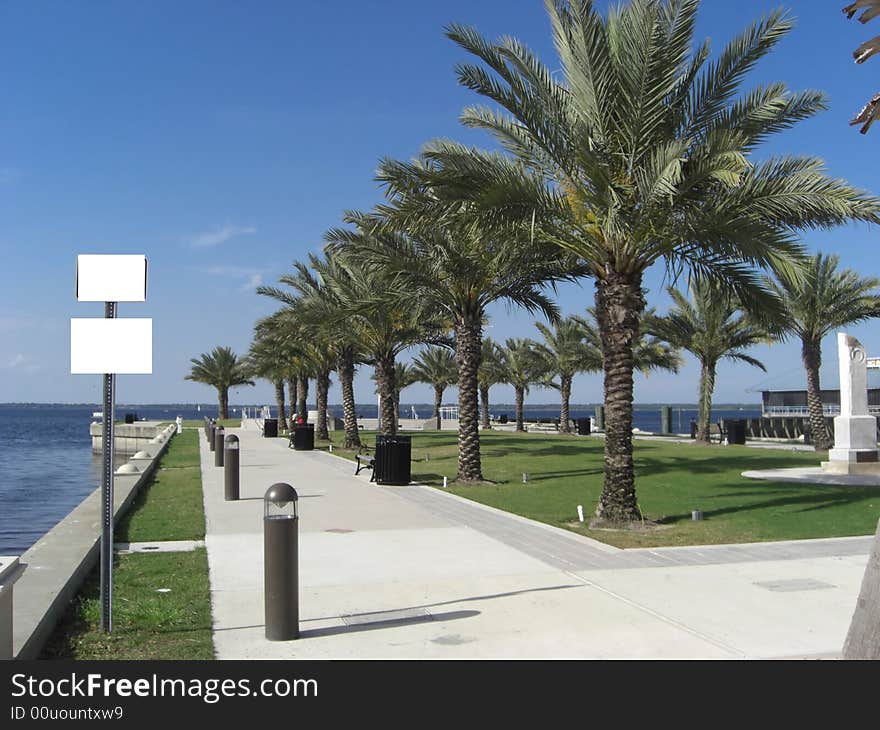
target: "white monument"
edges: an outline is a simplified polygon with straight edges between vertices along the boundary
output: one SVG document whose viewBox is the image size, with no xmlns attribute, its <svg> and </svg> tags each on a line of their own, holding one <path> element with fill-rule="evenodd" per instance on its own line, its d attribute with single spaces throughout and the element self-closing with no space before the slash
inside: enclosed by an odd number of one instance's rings
<svg viewBox="0 0 880 730">
<path fill-rule="evenodd" d="M 840 415 L 834 419 L 834 446 L 829 452 L 829 461 L 821 463 L 824 471 L 837 474 L 880 474 L 877 443 L 877 419 L 868 412 L 867 383 L 867 356 L 863 345 L 855 338 L 844 333 L 838 333 L 838 350 L 840 381 Z"/>
</svg>

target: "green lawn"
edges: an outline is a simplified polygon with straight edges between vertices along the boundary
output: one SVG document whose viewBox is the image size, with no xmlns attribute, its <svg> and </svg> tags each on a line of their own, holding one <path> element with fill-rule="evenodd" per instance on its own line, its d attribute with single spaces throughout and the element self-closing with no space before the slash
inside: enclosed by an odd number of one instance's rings
<svg viewBox="0 0 880 730">
<path fill-rule="evenodd" d="M 484 477 L 496 484 L 467 486 L 450 483 L 449 492 L 559 527 L 566 528 L 620 547 L 668 546 L 813 538 L 873 534 L 880 512 L 880 487 L 841 487 L 768 482 L 746 479 L 739 475 L 746 470 L 818 465 L 827 455 L 781 449 L 756 449 L 737 446 L 706 446 L 635 440 L 638 503 L 646 518 L 659 524 L 657 528 L 643 531 L 617 531 L 591 530 L 577 521 L 577 505 L 583 505 L 587 522 L 595 508 L 602 487 L 602 438 L 495 432 L 481 432 Z M 451 482 L 457 468 L 456 434 L 451 432 L 412 433 L 412 480 L 440 487 L 445 474 Z M 693 522 L 690 515 L 693 509 L 703 510 L 704 521 Z M 353 454 L 334 447 L 334 454 L 353 458 Z M 375 434 L 361 434 L 372 448 Z M 522 484 L 522 472 L 528 472 L 529 482 Z M 340 442 L 343 434 L 336 432 L 332 439 Z"/>
<path fill-rule="evenodd" d="M 152 478 L 150 484 L 140 491 L 127 515 L 122 519 L 116 529 L 116 542 L 137 542 L 157 540 L 173 540 L 204 539 L 205 524 L 202 497 L 198 442 L 201 432 L 196 430 L 185 430 L 179 435 L 175 435 Z"/>
<path fill-rule="evenodd" d="M 183 553 L 145 553 L 117 555 L 114 564 L 114 588 L 113 631 L 109 636 L 100 630 L 99 578 L 97 568 L 90 576 L 60 622 L 43 652 L 43 658 L 56 659 L 212 659 L 213 655 L 209 582 L 206 549 Z M 116 528 L 115 542 L 144 542 L 169 540 L 202 539 L 206 533 L 202 500 L 198 444 L 201 431 L 187 430 L 173 438 L 152 479 L 140 492 L 128 513 Z"/>
<path fill-rule="evenodd" d="M 124 659 L 129 660 L 152 659 L 213 659 L 207 556 L 204 548 L 188 553 L 135 554 L 118 556 L 114 569 L 114 587 L 113 632 L 108 635 L 101 631 L 99 626 L 100 612 L 99 583 L 97 571 L 92 574 L 60 623 L 43 652 L 42 659 Z"/>
</svg>

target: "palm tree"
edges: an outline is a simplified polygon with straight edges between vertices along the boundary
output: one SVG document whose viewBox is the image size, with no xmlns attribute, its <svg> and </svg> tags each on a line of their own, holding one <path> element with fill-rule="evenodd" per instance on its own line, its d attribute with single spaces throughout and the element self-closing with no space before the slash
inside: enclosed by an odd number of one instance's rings
<svg viewBox="0 0 880 730">
<path fill-rule="evenodd" d="M 412 367 L 404 363 L 397 361 L 395 364 L 395 380 L 394 409 L 395 419 L 399 424 L 400 418 L 400 400 L 402 390 L 419 381 L 415 379 L 415 375 Z M 371 377 L 377 384 L 375 393 L 379 393 L 375 371 Z"/>
<path fill-rule="evenodd" d="M 254 339 L 246 358 L 251 375 L 269 380 L 274 387 L 280 429 L 287 429 L 287 420 L 285 404 L 285 380 L 289 373 L 291 361 L 294 355 L 294 348 L 289 330 L 284 326 L 283 311 L 257 321 L 255 328 Z"/>
<path fill-rule="evenodd" d="M 874 95 L 858 114 L 855 118 L 850 121 L 850 125 L 862 124 L 860 134 L 866 134 L 872 125 L 880 116 L 880 93 Z M 880 0 L 857 0 L 842 9 L 850 20 L 861 8 L 862 12 L 858 19 L 863 24 L 876 17 L 880 11 Z M 852 53 L 856 63 L 860 64 L 880 52 L 880 36 L 876 36 L 862 44 Z"/>
<path fill-rule="evenodd" d="M 215 348 L 209 353 L 203 353 L 197 358 L 191 359 L 192 366 L 190 375 L 186 375 L 184 379 L 210 385 L 216 388 L 218 395 L 218 418 L 223 419 L 228 419 L 228 388 L 240 385 L 254 385 L 250 378 L 246 361 L 238 357 L 230 347 L 221 346 Z"/>
<path fill-rule="evenodd" d="M 482 342 L 480 364 L 478 372 L 478 386 L 481 405 L 481 428 L 486 429 L 491 429 L 489 406 L 489 390 L 491 386 L 504 382 L 504 376 L 500 346 L 487 336 Z"/>
<path fill-rule="evenodd" d="M 790 93 L 782 82 L 742 91 L 748 72 L 789 32 L 793 23 L 780 12 L 773 12 L 731 40 L 716 61 L 709 62 L 709 43 L 693 44 L 699 0 L 634 0 L 612 7 L 603 18 L 590 0 L 547 0 L 558 59 L 549 68 L 518 40 L 507 36 L 493 44 L 467 26 L 451 25 L 446 34 L 483 63 L 457 66 L 460 83 L 498 104 L 502 110 L 477 107 L 464 110 L 463 124 L 492 132 L 507 152 L 483 152 L 449 142 L 435 142 L 423 152 L 440 170 L 436 177 L 453 181 L 432 191 L 441 200 L 463 199 L 476 205 L 486 218 L 532 223 L 536 234 L 577 255 L 595 280 L 596 304 L 604 358 L 606 424 L 604 485 L 596 510 L 596 523 L 628 524 L 641 518 L 635 491 L 632 439 L 633 352 L 645 303 L 643 274 L 656 263 L 665 264 L 674 274 L 687 270 L 727 282 L 741 298 L 759 301 L 770 316 L 775 303 L 760 287 L 760 267 L 795 276 L 802 250 L 794 235 L 799 228 L 836 226 L 854 219 L 880 222 L 880 201 L 826 174 L 821 159 L 781 155 L 759 163 L 751 159 L 760 142 L 827 107 L 821 92 Z"/>
<path fill-rule="evenodd" d="M 370 215 L 348 213 L 346 220 L 357 225 L 360 231 L 334 230 L 328 240 L 332 246 L 356 256 L 366 266 L 373 266 L 388 272 L 413 298 L 440 313 L 451 322 L 458 373 L 459 446 L 457 481 L 474 484 L 483 480 L 479 433 L 478 384 L 483 324 L 490 303 L 504 300 L 532 312 L 540 312 L 552 320 L 558 315 L 556 305 L 543 290 L 543 286 L 575 277 L 571 272 L 577 268 L 572 257 L 555 247 L 534 239 L 527 225 L 491 224 L 469 204 L 437 205 L 428 178 L 436 172 L 429 161 L 423 159 L 409 164 L 386 159 L 381 163 L 377 179 L 385 185 L 388 201 Z"/>
<path fill-rule="evenodd" d="M 508 338 L 502 351 L 502 359 L 504 375 L 504 382 L 513 385 L 515 392 L 516 422 L 516 432 L 524 432 L 523 412 L 524 408 L 524 395 L 528 392 L 531 385 L 543 383 L 546 377 L 546 362 L 538 353 L 536 349 L 536 343 L 526 338 Z"/>
<path fill-rule="evenodd" d="M 395 415 L 396 372 L 395 365 L 397 355 L 409 346 L 441 336 L 442 327 L 426 301 L 413 301 L 412 294 L 382 269 L 364 266 L 351 255 L 350 249 L 336 248 L 332 254 L 335 266 L 322 270 L 323 281 L 333 296 L 334 317 L 347 328 L 363 352 L 363 362 L 373 365 L 381 403 L 380 421 L 382 434 L 394 436 L 398 430 Z M 327 237 L 332 240 L 332 231 Z"/>
<path fill-rule="evenodd" d="M 793 279 L 783 276 L 778 277 L 778 282 L 768 282 L 783 302 L 785 314 L 780 321 L 781 337 L 793 336 L 800 340 L 802 361 L 806 372 L 809 419 L 815 449 L 824 451 L 832 446 L 833 440 L 827 429 L 822 407 L 819 371 L 822 363 L 821 340 L 833 330 L 880 316 L 880 297 L 875 292 L 880 283 L 876 277 L 862 277 L 850 269 L 838 270 L 839 256 L 818 253 L 810 259 L 803 279 Z"/>
<path fill-rule="evenodd" d="M 570 316 L 558 321 L 551 328 L 540 322 L 534 323 L 544 338 L 544 342 L 537 344 L 536 349 L 546 362 L 546 371 L 550 376 L 559 376 L 559 384 L 547 381 L 546 385 L 559 389 L 561 401 L 559 430 L 564 433 L 570 433 L 570 423 L 569 408 L 573 379 L 577 373 L 586 371 L 597 372 L 602 368 L 601 352 L 587 341 L 587 329 L 583 320 Z"/>
<path fill-rule="evenodd" d="M 354 377 L 357 363 L 361 360 L 359 344 L 352 329 L 347 325 L 342 303 L 327 282 L 335 280 L 344 280 L 347 274 L 330 255 L 322 258 L 310 254 L 308 263 L 294 262 L 295 273 L 281 276 L 279 283 L 293 289 L 294 293 L 275 287 L 262 286 L 257 288 L 257 293 L 272 297 L 296 309 L 301 319 L 312 331 L 321 333 L 319 340 L 328 356 L 335 359 L 335 367 L 338 374 L 342 396 L 344 430 L 343 449 L 359 449 L 362 445 L 358 426 L 354 390 Z M 319 425 L 320 430 L 321 409 L 319 405 Z M 327 383 L 329 388 L 329 371 Z"/>
<path fill-rule="evenodd" d="M 458 381 L 458 375 L 455 356 L 449 349 L 435 346 L 424 349 L 413 361 L 413 374 L 415 381 L 430 384 L 434 390 L 434 410 L 432 415 L 436 420 L 436 426 L 439 431 L 441 427 L 440 410 L 445 389 Z"/>
<path fill-rule="evenodd" d="M 681 291 L 670 287 L 668 292 L 675 305 L 665 317 L 652 319 L 645 323 L 646 329 L 694 355 L 700 363 L 697 441 L 708 443 L 712 401 L 715 383 L 717 365 L 723 359 L 743 362 L 765 370 L 763 363 L 743 352 L 749 347 L 770 341 L 767 331 L 746 314 L 740 313 L 740 305 L 734 296 L 712 281 L 694 278 L 689 285 L 690 302 Z"/>
</svg>

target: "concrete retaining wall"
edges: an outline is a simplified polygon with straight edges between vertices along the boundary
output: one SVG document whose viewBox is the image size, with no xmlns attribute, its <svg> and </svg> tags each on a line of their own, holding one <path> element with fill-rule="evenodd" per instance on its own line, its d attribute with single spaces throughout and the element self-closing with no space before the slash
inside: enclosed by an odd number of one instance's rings
<svg viewBox="0 0 880 730">
<path fill-rule="evenodd" d="M 13 614 L 13 655 L 20 659 L 32 659 L 37 657 L 85 579 L 98 562 L 101 527 L 101 490 L 99 486 L 66 517 L 21 556 L 20 562 L 25 565 L 25 572 L 15 586 Z M 173 424 L 162 429 L 152 441 L 146 439 L 141 447 L 152 457 L 129 461 L 140 470 L 132 474 L 116 474 L 114 481 L 114 512 L 116 522 L 125 513 L 139 490 L 149 479 L 176 429 Z"/>
<path fill-rule="evenodd" d="M 160 421 L 147 421 L 130 424 L 116 424 L 114 430 L 114 447 L 116 452 L 120 454 L 133 454 L 144 449 L 151 439 L 155 438 L 164 427 L 160 428 Z M 93 453 L 101 453 L 102 449 L 103 423 L 93 423 L 89 425 Z"/>
</svg>

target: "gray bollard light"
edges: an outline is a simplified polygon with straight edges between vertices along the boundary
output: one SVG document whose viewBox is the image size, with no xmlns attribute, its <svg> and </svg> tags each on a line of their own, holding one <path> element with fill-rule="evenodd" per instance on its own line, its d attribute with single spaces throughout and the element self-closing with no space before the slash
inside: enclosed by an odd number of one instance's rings
<svg viewBox="0 0 880 730">
<path fill-rule="evenodd" d="M 213 451 L 215 450 L 215 434 L 216 426 L 213 421 L 209 423 L 208 430 L 208 439 L 210 450 Z"/>
<path fill-rule="evenodd" d="M 276 483 L 269 488 L 264 497 L 264 577 L 265 637 L 272 641 L 285 641 L 299 638 L 298 553 L 298 535 L 297 492 L 290 484 Z"/>
<path fill-rule="evenodd" d="M 233 435 L 227 435 L 224 441 L 224 495 L 226 501 L 235 501 L 239 500 L 240 486 L 239 451 L 239 440 L 237 436 Z"/>
<path fill-rule="evenodd" d="M 214 436 L 214 451 L 215 457 L 214 462 L 215 466 L 222 467 L 224 464 L 224 444 L 225 432 L 223 426 L 219 426 L 215 429 Z"/>
</svg>

